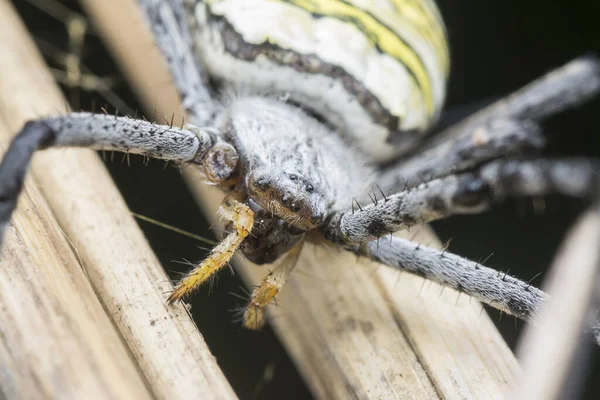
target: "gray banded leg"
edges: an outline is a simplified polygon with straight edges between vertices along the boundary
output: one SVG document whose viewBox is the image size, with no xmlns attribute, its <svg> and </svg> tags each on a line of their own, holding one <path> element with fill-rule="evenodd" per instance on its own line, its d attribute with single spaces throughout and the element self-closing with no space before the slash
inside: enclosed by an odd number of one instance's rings
<svg viewBox="0 0 600 400">
<path fill-rule="evenodd" d="M 156 124 L 124 117 L 85 113 L 74 113 L 65 116 L 53 117 L 28 122 L 12 142 L 0 165 L 0 244 L 1 246 L 5 228 L 16 205 L 31 158 L 35 151 L 53 147 L 83 147 L 112 150 L 145 155 L 154 158 L 184 162 L 202 163 L 215 147 L 221 148 L 227 145 L 219 141 L 217 136 L 204 130 L 196 129 L 192 130 Z M 231 173 L 236 166 L 219 164 L 215 167 L 229 168 Z M 234 151 L 232 147 L 226 151 Z"/>
<path fill-rule="evenodd" d="M 600 93 L 600 61 L 595 57 L 590 56 L 577 59 L 550 73 L 511 95 L 487 107 L 460 123 L 454 125 L 435 135 L 410 157 L 404 158 L 386 167 L 382 170 L 378 179 L 379 186 L 388 190 L 397 191 L 406 186 L 413 187 L 425 181 L 464 171 L 493 159 L 514 155 L 535 153 L 544 147 L 545 139 L 537 124 L 545 118 L 588 101 Z"/>
<path fill-rule="evenodd" d="M 46 125 L 51 128 L 55 135 L 54 140 L 45 147 L 86 147 L 101 150 L 111 150 L 143 155 L 158 159 L 200 163 L 202 158 L 214 145 L 218 139 L 216 135 L 205 129 L 182 127 L 172 125 L 161 125 L 151 122 L 124 117 L 103 114 L 81 113 L 72 113 L 63 116 L 44 118 L 34 122 L 36 124 Z"/>
<path fill-rule="evenodd" d="M 359 247 L 356 251 L 360 255 L 391 267 L 417 275 L 446 287 L 451 287 L 499 310 L 522 319 L 528 319 L 543 307 L 548 296 L 543 292 L 527 283 L 506 274 L 448 252 L 434 249 L 394 236 L 387 240 L 373 241 Z"/>
<path fill-rule="evenodd" d="M 528 283 L 446 251 L 437 250 L 394 236 L 389 239 L 369 242 L 361 246 L 355 246 L 352 250 L 359 255 L 399 270 L 407 272 L 467 294 L 483 303 L 516 317 L 526 320 L 536 317 L 542 325 L 535 328 L 541 336 L 549 328 L 557 328 L 551 324 L 561 323 L 551 317 L 561 313 L 546 307 L 552 307 L 552 301 L 547 294 Z M 599 277 L 597 236 L 598 222 L 600 218 L 600 208 L 597 202 L 570 232 L 560 255 L 554 263 L 566 270 L 574 266 L 577 274 L 591 274 Z M 600 345 L 600 323 L 598 319 L 598 308 L 600 304 L 600 291 L 596 290 L 588 299 L 587 303 L 577 305 L 585 310 L 585 322 L 583 328 L 586 334 L 591 334 Z M 585 295 L 571 293 L 569 296 L 586 300 Z M 598 269 L 595 273 L 585 270 L 589 267 Z M 578 331 L 579 327 L 564 330 L 569 332 Z M 546 315 L 540 316 L 544 311 Z"/>
<path fill-rule="evenodd" d="M 420 224 L 447 217 L 456 214 L 469 214 L 482 212 L 508 196 L 541 196 L 552 193 L 558 193 L 573 197 L 590 198 L 597 196 L 600 188 L 600 166 L 595 160 L 585 159 L 568 159 L 566 160 L 537 160 L 533 161 L 501 160 L 488 163 L 474 171 L 450 176 L 434 180 L 388 197 L 380 198 L 369 206 L 337 213 L 331 216 L 322 229 L 327 239 L 341 244 L 359 244 L 368 242 L 388 234 Z"/>
<path fill-rule="evenodd" d="M 421 183 L 471 169 L 485 162 L 502 156 L 539 154 L 546 144 L 546 139 L 538 125 L 534 122 L 509 119 L 493 119 L 475 128 L 471 131 L 466 131 L 451 140 L 446 141 L 432 147 L 425 147 L 422 151 L 416 152 L 415 156 L 399 162 L 382 170 L 376 181 L 379 186 L 393 192 L 417 186 Z"/>
<path fill-rule="evenodd" d="M 184 17 L 186 13 L 182 0 L 138 0 L 141 9 L 144 13 L 155 40 L 164 58 L 167 63 L 175 84 L 182 98 L 182 102 L 184 107 L 194 123 L 203 126 L 208 126 L 215 115 L 215 106 L 207 84 L 208 78 L 205 72 L 195 58 L 192 39 Z"/>
</svg>

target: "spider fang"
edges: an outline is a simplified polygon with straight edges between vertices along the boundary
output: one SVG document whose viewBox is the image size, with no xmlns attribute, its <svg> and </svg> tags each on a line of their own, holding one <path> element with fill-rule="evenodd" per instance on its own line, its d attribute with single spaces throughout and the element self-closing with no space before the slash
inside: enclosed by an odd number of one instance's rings
<svg viewBox="0 0 600 400">
<path fill-rule="evenodd" d="M 254 214 L 248 206 L 228 196 L 223 202 L 218 210 L 218 215 L 227 220 L 232 222 L 234 230 L 212 250 L 209 256 L 201 263 L 186 275 L 183 279 L 179 281 L 167 300 L 168 304 L 172 304 L 177 301 L 188 295 L 204 283 L 226 265 L 230 260 L 243 241 L 248 235 L 252 228 L 254 223 Z"/>
</svg>

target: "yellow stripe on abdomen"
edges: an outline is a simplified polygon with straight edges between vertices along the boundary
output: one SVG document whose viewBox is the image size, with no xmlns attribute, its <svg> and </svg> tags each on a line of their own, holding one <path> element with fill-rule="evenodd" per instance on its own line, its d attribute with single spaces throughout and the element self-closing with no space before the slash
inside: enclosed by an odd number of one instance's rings
<svg viewBox="0 0 600 400">
<path fill-rule="evenodd" d="M 375 46 L 382 52 L 394 58 L 403 64 L 414 78 L 422 93 L 429 116 L 433 115 L 435 108 L 433 91 L 431 85 L 431 81 L 424 64 L 416 52 L 393 31 L 368 12 L 342 0 L 282 0 L 281 2 L 292 4 L 309 12 L 314 15 L 332 17 L 352 24 L 362 31 L 371 42 Z"/>
<path fill-rule="evenodd" d="M 388 0 L 395 6 L 397 16 L 407 19 L 425 40 L 427 40 L 434 46 L 436 55 L 440 60 L 441 67 L 446 77 L 449 71 L 449 55 L 445 29 L 443 22 L 435 5 L 432 0 Z M 370 0 L 366 0 L 367 3 L 375 3 Z"/>
<path fill-rule="evenodd" d="M 202 28 L 197 33 L 200 56 L 208 71 L 216 78 L 233 85 L 250 85 L 253 89 L 287 95 L 293 101 L 336 127 L 344 136 L 378 159 L 385 160 L 410 149 L 419 140 L 412 136 L 425 131 L 435 123 L 444 102 L 448 69 L 448 52 L 443 24 L 432 0 L 197 0 L 196 19 Z"/>
</svg>

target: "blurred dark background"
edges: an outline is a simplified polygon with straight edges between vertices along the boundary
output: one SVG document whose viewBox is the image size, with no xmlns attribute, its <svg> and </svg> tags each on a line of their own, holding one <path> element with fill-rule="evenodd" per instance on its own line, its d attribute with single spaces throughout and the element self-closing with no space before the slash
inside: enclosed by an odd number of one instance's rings
<svg viewBox="0 0 600 400">
<path fill-rule="evenodd" d="M 600 3 L 596 0 L 579 1 L 509 0 L 437 0 L 447 27 L 451 51 L 452 68 L 447 105 L 450 109 L 505 95 L 550 70 L 580 55 L 600 51 Z M 433 224 L 442 241 L 452 238 L 450 250 L 472 259 L 482 259 L 493 253 L 486 265 L 511 273 L 526 280 L 536 277 L 532 283 L 539 285 L 565 232 L 585 206 L 583 202 L 552 196 L 544 199 L 543 211 L 533 206 L 531 201 L 510 201 L 500 208 L 482 215 L 456 217 Z M 240 279 L 225 272 L 220 274 L 217 290 L 202 289 L 192 300 L 192 312 L 196 322 L 223 370 L 241 399 L 310 398 L 310 394 L 275 335 L 268 328 L 261 333 L 247 332 L 232 320 L 232 311 L 244 302 L 233 295 L 243 293 L 243 284 Z M 190 196 L 177 168 L 164 168 L 163 162 L 154 161 L 145 167 L 140 158 L 132 157 L 130 167 L 117 154 L 114 161 L 106 163 L 132 211 L 207 237 L 212 236 L 205 219 Z M 600 102 L 596 101 L 578 109 L 553 118 L 544 125 L 551 140 L 547 154 L 600 156 Z M 12 0 L 54 69 L 65 70 L 57 59 L 57 50 L 68 52 L 69 44 L 64 24 L 23 0 Z M 184 267 L 174 261 L 202 259 L 206 253 L 196 241 L 144 222 L 139 223 L 161 261 L 174 278 Z M 99 39 L 92 33 L 85 36 L 83 62 L 96 76 L 109 77 L 114 90 L 131 109 L 139 107 Z M 74 109 L 88 110 L 108 103 L 111 112 L 115 107 L 97 93 L 65 88 Z M 511 317 L 500 318 L 494 311 L 490 313 L 511 348 L 517 341 L 523 324 Z M 585 398 L 597 398 L 600 391 L 600 366 L 596 356 L 592 373 L 587 380 Z M 60 0 L 68 9 L 81 12 L 76 1 Z M 41 0 L 48 7 L 55 2 Z"/>
</svg>

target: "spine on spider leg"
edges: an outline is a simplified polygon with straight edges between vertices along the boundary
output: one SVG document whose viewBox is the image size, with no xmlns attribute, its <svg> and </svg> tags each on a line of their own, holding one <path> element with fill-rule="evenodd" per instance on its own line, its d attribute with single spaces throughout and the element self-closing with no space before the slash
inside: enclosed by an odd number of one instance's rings
<svg viewBox="0 0 600 400">
<path fill-rule="evenodd" d="M 598 310 L 600 306 L 600 249 L 598 245 L 600 241 L 600 202 L 596 201 L 578 220 L 565 236 L 565 238 L 544 279 L 543 286 L 550 295 L 545 309 L 535 317 L 535 323 L 528 325 L 520 339 L 516 352 L 524 371 L 519 377 L 509 398 L 518 399 L 578 398 L 576 394 L 584 381 L 578 377 L 584 376 L 594 349 L 592 335 L 597 343 L 600 338 L 598 328 Z"/>
<path fill-rule="evenodd" d="M 543 292 L 527 283 L 503 273 L 445 251 L 441 251 L 416 244 L 408 240 L 392 236 L 390 240 L 373 241 L 362 246 L 356 251 L 361 255 L 394 268 L 403 270 L 465 293 L 484 303 L 516 317 L 523 319 L 528 319 L 544 307 L 548 296 Z"/>
</svg>

